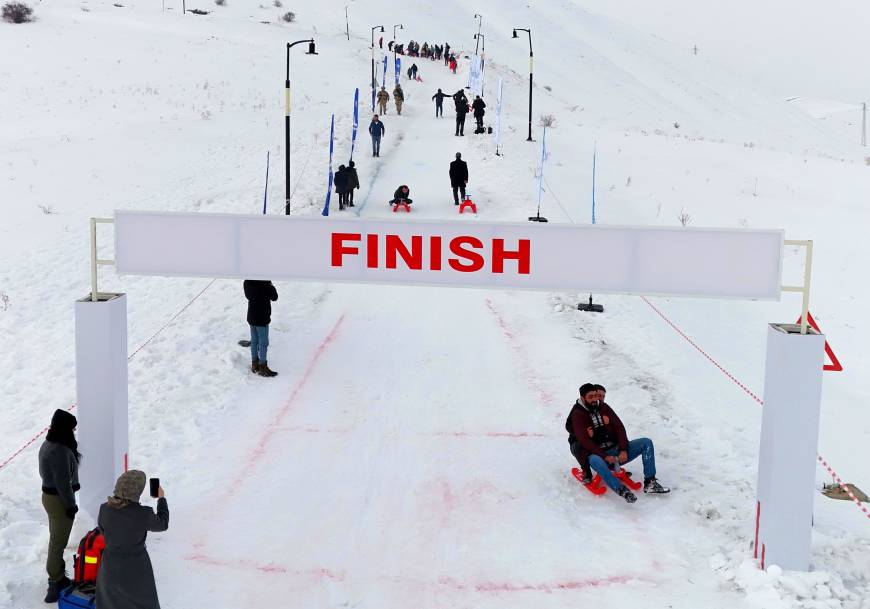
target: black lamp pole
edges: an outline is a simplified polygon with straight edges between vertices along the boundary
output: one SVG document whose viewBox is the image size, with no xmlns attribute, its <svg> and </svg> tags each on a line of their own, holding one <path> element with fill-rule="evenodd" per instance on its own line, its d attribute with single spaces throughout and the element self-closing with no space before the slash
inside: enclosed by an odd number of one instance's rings
<svg viewBox="0 0 870 609">
<path fill-rule="evenodd" d="M 474 18 L 477 18 L 479 21 L 478 31 L 478 35 L 480 35 L 481 28 L 482 24 L 482 15 L 478 14 L 474 14 Z M 476 42 L 475 53 L 476 56 L 478 53 L 478 46 Z M 474 37 L 477 38 L 477 36 Z"/>
<path fill-rule="evenodd" d="M 524 31 L 528 34 L 530 47 L 529 60 L 530 79 L 529 92 L 529 106 L 528 129 L 528 134 L 527 141 L 532 142 L 532 101 L 533 79 L 533 55 L 531 35 L 530 29 L 518 28 L 513 28 L 513 38 L 518 38 L 517 31 Z"/>
<path fill-rule="evenodd" d="M 346 32 L 347 40 L 350 41 L 349 30 L 348 5 L 345 5 L 346 23 Z"/>
<path fill-rule="evenodd" d="M 291 108 L 290 85 L 290 48 L 296 45 L 307 42 L 309 45 L 307 54 L 312 55 L 316 55 L 314 39 L 305 39 L 286 44 L 286 58 L 285 99 L 285 208 L 285 215 L 290 215 L 291 181 L 290 174 L 291 170 L 290 129 L 290 116 Z"/>
<path fill-rule="evenodd" d="M 379 28 L 379 32 L 384 32 L 384 25 L 376 26 L 371 28 L 371 76 L 372 98 L 372 111 L 374 114 L 375 108 L 375 97 L 376 83 L 375 74 L 374 51 L 374 32 Z"/>
<path fill-rule="evenodd" d="M 396 56 L 396 46 L 397 42 L 396 37 L 396 28 L 403 29 L 403 24 L 397 24 L 393 26 L 393 53 L 394 55 L 393 70 L 395 74 Z M 398 76 L 396 76 L 396 83 L 398 86 Z"/>
</svg>

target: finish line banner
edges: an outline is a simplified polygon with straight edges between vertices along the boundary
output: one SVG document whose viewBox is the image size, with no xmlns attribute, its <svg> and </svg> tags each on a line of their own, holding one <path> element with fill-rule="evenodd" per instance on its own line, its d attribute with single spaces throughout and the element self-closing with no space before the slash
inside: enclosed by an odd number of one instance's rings
<svg viewBox="0 0 870 609">
<path fill-rule="evenodd" d="M 118 274 L 400 284 L 507 289 L 569 290 L 608 293 L 685 296 L 779 300 L 784 233 L 779 230 L 757 230 L 569 225 L 548 223 L 484 223 L 218 214 L 117 211 L 115 215 L 115 260 Z"/>
</svg>

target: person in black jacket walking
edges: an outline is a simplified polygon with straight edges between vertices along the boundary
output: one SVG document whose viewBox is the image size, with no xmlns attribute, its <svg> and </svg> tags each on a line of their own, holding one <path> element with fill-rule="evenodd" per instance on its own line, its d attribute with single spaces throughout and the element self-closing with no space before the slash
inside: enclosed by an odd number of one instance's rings
<svg viewBox="0 0 870 609">
<path fill-rule="evenodd" d="M 340 165 L 338 170 L 333 177 L 333 181 L 335 186 L 335 190 L 339 197 L 339 209 L 344 210 L 346 205 L 348 188 L 348 176 L 346 167 L 344 165 Z"/>
<path fill-rule="evenodd" d="M 476 120 L 476 127 L 475 134 L 484 133 L 483 120 L 486 104 L 478 94 L 472 104 L 473 114 Z"/>
<path fill-rule="evenodd" d="M 372 138 L 373 150 L 373 157 L 379 157 L 380 145 L 381 139 L 385 132 L 385 128 L 383 124 L 379 119 L 379 115 L 375 114 L 369 126 L 369 132 Z"/>
<path fill-rule="evenodd" d="M 271 281 L 261 280 L 245 280 L 243 285 L 245 295 L 248 301 L 247 321 L 250 325 L 251 337 L 250 345 L 252 362 L 251 371 L 265 377 L 274 377 L 278 373 L 269 369 L 267 359 L 267 351 L 269 343 L 269 326 L 271 319 L 271 302 L 278 300 L 278 294 Z"/>
<path fill-rule="evenodd" d="M 350 207 L 354 207 L 354 190 L 360 188 L 360 184 L 358 174 L 355 166 L 355 162 L 351 160 L 348 165 L 347 169 L 346 169 L 348 181 L 347 186 L 347 190 L 346 205 Z"/>
<path fill-rule="evenodd" d="M 67 411 L 57 409 L 54 414 L 45 440 L 40 448 L 38 458 L 40 475 L 42 482 L 42 503 L 49 519 L 49 541 L 46 568 L 48 576 L 48 589 L 44 602 L 56 604 L 60 592 L 71 583 L 66 575 L 63 553 L 68 543 L 75 516 L 78 510 L 75 494 L 80 488 L 78 477 L 78 471 L 81 455 L 78 451 L 78 444 L 74 434 L 77 423 L 77 418 Z"/>
<path fill-rule="evenodd" d="M 146 485 L 146 474 L 138 470 L 131 470 L 122 474 L 117 480 L 112 496 L 100 507 L 98 521 L 106 542 L 96 583 L 96 604 L 101 609 L 160 609 L 152 564 L 146 548 L 147 532 L 165 532 L 169 526 L 169 509 L 162 487 L 158 489 L 157 510 L 140 504 L 140 497 Z"/>
<path fill-rule="evenodd" d="M 458 195 L 460 192 L 463 200 L 466 198 L 466 187 L 468 180 L 468 171 L 467 164 L 461 158 L 461 153 L 457 152 L 455 156 L 455 160 L 450 163 L 449 174 L 455 205 L 461 204 Z"/>
</svg>

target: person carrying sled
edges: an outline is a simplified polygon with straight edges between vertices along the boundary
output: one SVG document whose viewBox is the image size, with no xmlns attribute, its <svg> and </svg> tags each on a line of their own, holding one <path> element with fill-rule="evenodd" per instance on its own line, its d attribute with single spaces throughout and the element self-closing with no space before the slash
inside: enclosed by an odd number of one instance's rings
<svg viewBox="0 0 870 609">
<path fill-rule="evenodd" d="M 483 124 L 483 120 L 486 104 L 478 94 L 472 104 L 473 115 L 474 115 L 476 122 L 476 127 L 475 134 L 484 133 Z"/>
<path fill-rule="evenodd" d="M 68 542 L 78 508 L 75 495 L 80 489 L 78 474 L 81 455 L 78 451 L 78 444 L 74 433 L 77 426 L 77 420 L 75 416 L 64 410 L 59 409 L 54 412 L 46 437 L 38 453 L 38 468 L 42 483 L 42 504 L 48 517 L 49 531 L 48 551 L 46 561 L 46 569 L 48 576 L 48 586 L 45 598 L 45 603 L 56 603 L 61 591 L 71 584 L 66 574 L 63 554 Z"/>
<path fill-rule="evenodd" d="M 599 400 L 599 386 L 587 383 L 580 387 L 580 396 L 573 405 L 566 423 L 571 451 L 584 469 L 584 483 L 591 482 L 591 469 L 600 476 L 607 486 L 629 503 L 634 503 L 638 498 L 614 474 L 611 468 L 616 469 L 640 456 L 643 462 L 644 474 L 644 494 L 664 494 L 670 491 L 657 482 L 653 441 L 647 438 L 640 438 L 629 441 L 623 424 L 609 405 Z"/>
<path fill-rule="evenodd" d="M 439 88 L 436 94 L 433 95 L 432 98 L 435 102 L 435 113 L 436 117 L 443 116 L 443 99 L 450 96 L 444 93 L 443 93 L 441 89 Z"/>
<path fill-rule="evenodd" d="M 462 200 L 465 200 L 466 194 L 466 187 L 468 180 L 468 170 L 466 162 L 461 159 L 461 153 L 457 152 L 455 156 L 455 160 L 450 163 L 449 174 L 455 205 L 460 205 L 460 200 L 458 194 L 461 194 Z"/>
<path fill-rule="evenodd" d="M 379 109 L 380 114 L 382 115 L 386 114 L 387 104 L 390 100 L 390 95 L 386 90 L 384 86 L 382 86 L 377 95 L 377 101 Z"/>
<path fill-rule="evenodd" d="M 246 318 L 250 328 L 251 371 L 263 377 L 276 377 L 278 373 L 269 369 L 267 359 L 269 340 L 269 327 L 271 320 L 271 302 L 277 301 L 278 297 L 277 291 L 271 281 L 265 280 L 244 280 L 243 285 L 244 295 L 248 301 L 247 317 Z"/>
<path fill-rule="evenodd" d="M 340 165 L 338 170 L 333 177 L 333 182 L 335 186 L 335 190 L 339 197 L 339 210 L 344 210 L 347 202 L 348 185 L 349 179 L 346 166 L 344 165 Z"/>
<path fill-rule="evenodd" d="M 409 197 L 409 187 L 406 185 L 402 185 L 396 189 L 393 199 L 388 203 L 392 206 L 397 204 L 402 203 L 410 205 L 412 201 Z"/>
<path fill-rule="evenodd" d="M 385 127 L 381 121 L 379 121 L 379 117 L 376 113 L 373 117 L 372 121 L 369 126 L 369 132 L 372 138 L 373 150 L 373 157 L 379 157 L 380 143 L 381 139 L 385 132 Z"/>
<path fill-rule="evenodd" d="M 401 115 L 402 108 L 404 100 L 404 94 L 400 84 L 396 83 L 393 93 L 393 98 L 396 106 L 397 114 Z"/>
<path fill-rule="evenodd" d="M 348 181 L 346 205 L 350 207 L 354 207 L 354 190 L 360 188 L 360 184 L 358 174 L 355 166 L 355 162 L 351 160 L 346 168 Z"/>
<path fill-rule="evenodd" d="M 145 473 L 138 470 L 129 470 L 118 477 L 112 496 L 99 507 L 98 524 L 104 535 L 106 546 L 101 558 L 96 585 L 96 606 L 102 609 L 156 609 L 160 607 L 152 564 L 146 546 L 147 532 L 165 532 L 169 526 L 169 509 L 162 487 L 158 489 L 157 510 L 139 503 L 147 481 Z"/>
</svg>

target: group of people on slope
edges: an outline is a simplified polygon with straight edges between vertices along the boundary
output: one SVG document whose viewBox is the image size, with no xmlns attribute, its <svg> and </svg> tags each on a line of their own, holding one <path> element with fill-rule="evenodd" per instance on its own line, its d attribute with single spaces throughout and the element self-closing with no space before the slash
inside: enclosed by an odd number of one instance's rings
<svg viewBox="0 0 870 609">
<path fill-rule="evenodd" d="M 431 60 L 439 60 L 450 55 L 450 46 L 448 42 L 443 45 L 431 44 L 425 42 L 421 45 L 417 42 L 412 40 L 407 43 L 407 55 L 415 57 L 428 58 Z M 404 55 L 406 50 L 404 43 L 394 45 L 392 41 L 388 43 L 388 49 L 392 50 L 395 45 L 395 53 Z"/>
<path fill-rule="evenodd" d="M 143 471 L 129 470 L 117 479 L 113 493 L 99 508 L 98 525 L 105 541 L 96 582 L 96 605 L 101 609 L 160 609 L 152 565 L 145 544 L 147 533 L 166 531 L 169 525 L 169 511 L 163 488 L 158 489 L 157 510 L 139 504 L 147 479 Z M 53 415 L 45 440 L 39 449 L 38 464 L 42 487 L 42 503 L 49 522 L 49 539 L 46 566 L 48 585 L 45 603 L 57 603 L 62 592 L 72 584 L 65 569 L 64 553 L 79 509 L 75 495 L 81 488 L 79 482 L 79 466 L 82 459 L 75 434 L 78 419 L 69 412 L 58 409 Z"/>
<path fill-rule="evenodd" d="M 377 102 L 379 111 L 381 115 L 385 115 L 387 112 L 387 105 L 390 100 L 390 95 L 383 85 L 377 94 Z M 393 98 L 396 108 L 397 114 L 401 115 L 402 108 L 404 101 L 404 92 L 399 83 L 396 83 L 395 88 L 394 86 L 392 100 Z"/>
<path fill-rule="evenodd" d="M 570 451 L 577 460 L 583 472 L 583 484 L 592 483 L 592 471 L 598 474 L 608 487 L 629 503 L 634 503 L 637 499 L 633 492 L 614 475 L 621 467 L 641 456 L 644 474 L 643 493 L 664 494 L 671 491 L 657 481 L 653 441 L 648 438 L 639 438 L 629 441 L 622 421 L 605 401 L 606 389 L 600 384 L 585 383 L 579 389 L 580 396 L 573 405 L 566 421 Z"/>
<path fill-rule="evenodd" d="M 477 121 L 475 134 L 484 133 L 483 120 L 485 113 L 486 104 L 478 94 L 470 105 L 463 89 L 459 89 L 452 97 L 455 107 L 456 125 L 455 136 L 464 136 L 464 129 L 466 116 L 470 110 Z M 444 94 L 440 88 L 432 97 L 435 102 L 435 117 L 443 117 L 443 100 L 451 96 Z"/>
<path fill-rule="evenodd" d="M 335 186 L 335 190 L 339 197 L 339 209 L 343 210 L 347 207 L 354 207 L 354 190 L 359 189 L 360 185 L 359 178 L 355 166 L 355 162 L 351 160 L 347 166 L 341 164 L 338 170 L 334 176 L 333 181 Z"/>
</svg>

